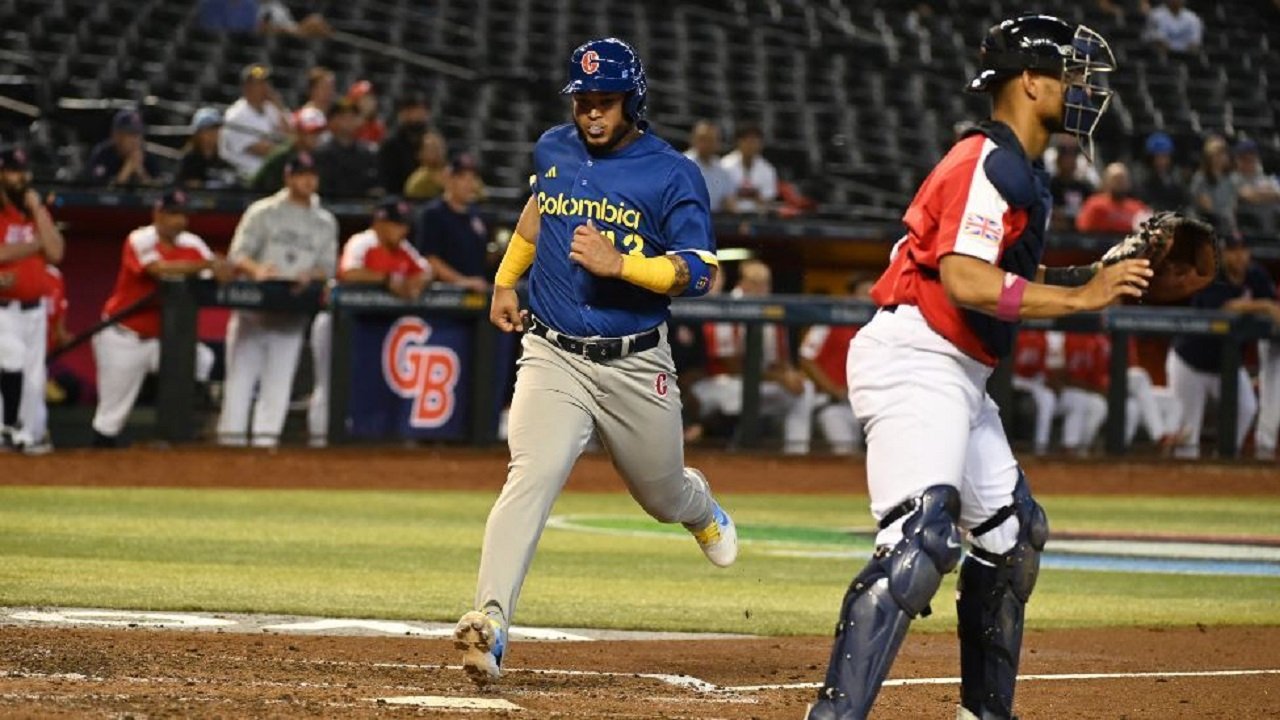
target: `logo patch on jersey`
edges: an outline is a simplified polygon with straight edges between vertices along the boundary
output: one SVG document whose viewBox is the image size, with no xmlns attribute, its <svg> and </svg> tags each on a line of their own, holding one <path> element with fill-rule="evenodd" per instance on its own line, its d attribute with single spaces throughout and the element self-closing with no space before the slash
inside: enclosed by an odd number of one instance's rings
<svg viewBox="0 0 1280 720">
<path fill-rule="evenodd" d="M 665 373 L 659 373 L 655 379 L 655 391 L 659 397 L 666 397 L 668 390 L 668 375 Z"/>
<path fill-rule="evenodd" d="M 977 213 L 970 213 L 964 217 L 960 234 L 972 237 L 996 244 L 1000 243 L 1003 239 L 1004 229 L 1002 222 Z"/>
<path fill-rule="evenodd" d="M 549 179 L 553 179 L 557 177 L 557 168 L 553 165 L 548 169 L 544 175 L 544 177 Z"/>
<path fill-rule="evenodd" d="M 382 363 L 383 375 L 388 387 L 401 397 L 412 401 L 408 424 L 414 428 L 438 428 L 450 420 L 456 407 L 455 386 L 459 378 L 460 362 L 456 353 L 449 347 L 428 345 L 433 328 L 419 317 L 404 317 L 397 321 L 388 332 L 383 342 Z"/>
<path fill-rule="evenodd" d="M 597 52 L 593 50 L 589 50 L 583 54 L 580 65 L 583 71 L 588 74 L 593 74 L 597 72 L 599 68 L 599 56 Z"/>
</svg>

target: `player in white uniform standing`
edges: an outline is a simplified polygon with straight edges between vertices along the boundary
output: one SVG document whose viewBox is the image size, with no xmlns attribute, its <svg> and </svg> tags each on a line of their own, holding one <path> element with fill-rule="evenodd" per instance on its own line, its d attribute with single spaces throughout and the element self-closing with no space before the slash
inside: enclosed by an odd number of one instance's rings
<svg viewBox="0 0 1280 720">
<path fill-rule="evenodd" d="M 338 226 L 334 215 L 320 206 L 316 168 L 311 154 L 299 153 L 289 158 L 285 168 L 285 189 L 250 205 L 235 231 L 228 257 L 239 272 L 255 280 L 290 280 L 302 285 L 329 280 L 336 270 Z M 227 371 L 221 415 L 218 424 L 218 441 L 225 445 L 244 445 L 247 439 L 255 447 L 277 447 L 286 416 L 291 388 L 308 320 L 307 316 L 260 311 L 237 310 L 232 313 L 227 336 Z"/>
<path fill-rule="evenodd" d="M 187 231 L 187 196 L 182 190 L 170 190 L 154 203 L 152 224 L 132 231 L 123 246 L 120 270 L 112 293 L 105 303 L 102 314 L 105 319 L 127 312 L 118 322 L 104 328 L 93 337 L 92 344 L 98 376 L 98 405 L 92 422 L 95 448 L 116 448 L 122 446 L 120 436 L 147 374 L 159 371 L 161 314 L 158 297 L 146 302 L 135 312 L 128 309 L 156 293 L 160 279 L 187 276 L 209 271 L 222 280 L 230 277 L 230 267 L 214 254 L 200 237 Z M 214 353 L 206 346 L 197 344 L 195 379 L 206 381 L 214 363 Z"/>
<path fill-rule="evenodd" d="M 19 420 L 25 415 L 29 422 L 33 401 L 43 401 L 47 329 L 47 317 L 43 298 L 47 288 L 46 263 L 60 263 L 66 246 L 64 240 L 36 191 L 31 188 L 27 157 L 24 150 L 14 147 L 0 152 L 0 402 L 3 420 L 0 424 L 0 447 L 26 451 L 39 445 Z"/>
<path fill-rule="evenodd" d="M 1090 77 L 1115 66 L 1108 46 L 1096 32 L 1046 16 L 1023 16 L 992 27 L 982 45 L 981 72 L 968 89 L 992 94 L 992 117 L 969 130 L 927 177 L 904 216 L 907 233 L 894 247 L 889 267 L 871 292 L 880 310 L 852 341 L 847 362 L 851 404 L 866 431 L 868 487 L 872 513 L 879 525 L 874 556 L 852 581 L 842 603 L 827 675 L 808 720 L 861 720 L 866 718 L 914 617 L 925 614 L 945 575 L 961 561 L 960 527 L 968 530 L 973 543 L 960 573 L 957 608 L 961 649 L 961 718 L 1011 718 L 1025 604 L 1034 588 L 1048 523 L 1011 451 L 996 406 L 984 389 L 997 361 L 1011 351 L 1019 318 L 1052 318 L 1106 307 L 1126 295 L 1140 296 L 1151 274 L 1147 260 L 1122 261 L 1105 267 L 1045 268 L 1040 265 L 1052 202 L 1043 165 L 1029 160 L 1041 156 L 1053 132 L 1069 131 L 1087 144 L 1106 104 L 1107 92 Z"/>
</svg>

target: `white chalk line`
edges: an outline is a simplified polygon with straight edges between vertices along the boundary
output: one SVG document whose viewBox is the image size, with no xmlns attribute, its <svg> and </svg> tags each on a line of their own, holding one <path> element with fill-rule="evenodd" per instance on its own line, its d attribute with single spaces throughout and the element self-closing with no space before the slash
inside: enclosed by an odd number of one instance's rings
<svg viewBox="0 0 1280 720">
<path fill-rule="evenodd" d="M 503 673 L 571 677 L 620 678 L 647 679 L 702 694 L 733 694 L 788 690 L 818 689 L 822 684 L 817 682 L 722 686 L 692 676 L 658 673 L 641 673 L 539 668 L 508 668 Z M 1280 669 L 1240 669 L 1236 670 L 1164 671 L 1105 673 L 1028 674 L 1019 676 L 1018 681 L 1074 681 L 1124 679 L 1210 678 L 1273 675 L 1280 675 Z M 192 679 L 174 678 L 104 677 L 73 673 L 44 673 L 20 671 L 0 672 L 0 682 L 5 678 L 48 679 L 94 682 L 113 680 L 139 684 L 192 682 Z M 300 659 L 284 661 L 300 664 L 319 664 L 327 666 L 356 666 L 377 668 L 460 672 L 463 668 L 458 665 L 399 663 L 366 663 L 351 661 L 317 661 Z M 960 677 L 934 677 L 930 678 L 900 678 L 885 680 L 884 687 L 939 685 L 955 685 L 961 682 Z M 346 685 L 310 682 L 291 683 L 259 680 L 246 683 L 255 686 L 330 689 Z M 390 689 L 408 689 L 405 685 L 394 686 Z"/>
<path fill-rule="evenodd" d="M 1054 681 L 1165 678 L 1202 678 L 1268 675 L 1280 675 L 1280 669 L 1249 669 L 1244 670 L 1192 671 L 1162 671 L 1115 673 L 1034 674 L 1019 675 L 1018 682 L 1035 681 Z M 753 692 L 800 689 L 816 689 L 822 686 L 820 682 L 741 686 L 729 686 L 718 688 L 723 692 Z M 939 677 L 937 678 L 912 678 L 890 679 L 884 682 L 883 687 L 893 687 L 927 685 L 957 685 L 961 683 L 961 677 Z"/>
</svg>

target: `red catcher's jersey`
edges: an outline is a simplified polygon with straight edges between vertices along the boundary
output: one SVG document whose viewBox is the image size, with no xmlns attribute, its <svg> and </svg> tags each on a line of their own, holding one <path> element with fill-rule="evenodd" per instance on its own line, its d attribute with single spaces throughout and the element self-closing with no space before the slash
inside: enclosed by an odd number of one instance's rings
<svg viewBox="0 0 1280 720">
<path fill-rule="evenodd" d="M 45 295 L 46 276 L 45 271 L 46 261 L 42 251 L 10 263 L 0 263 L 0 273 L 13 274 L 13 283 L 0 289 L 0 303 L 15 300 L 26 302 L 36 301 Z M 35 222 L 14 206 L 6 204 L 0 210 L 0 243 L 9 244 L 36 242 Z"/>
<path fill-rule="evenodd" d="M 197 261 L 213 259 L 213 254 L 201 238 L 189 232 L 181 232 L 173 243 L 162 242 L 155 228 L 152 224 L 135 230 L 128 237 L 123 247 L 121 267 L 112 293 L 104 305 L 103 317 L 111 316 L 145 297 L 158 287 L 158 281 L 146 272 L 146 266 L 159 261 Z M 161 316 L 158 301 L 152 301 L 142 310 L 131 315 L 119 323 L 144 338 L 154 338 L 160 336 Z"/>
<path fill-rule="evenodd" d="M 1010 205 L 988 178 L 983 162 L 998 145 L 985 135 L 975 134 L 958 141 L 924 181 L 904 216 L 907 233 L 894 247 L 889 267 L 873 287 L 872 298 L 880 306 L 905 304 L 917 306 L 930 326 L 966 354 L 993 367 L 998 359 L 987 350 L 979 337 L 966 323 L 962 311 L 947 296 L 940 277 L 940 260 L 947 255 L 957 252 L 998 266 L 1004 251 L 1019 239 L 1028 222 L 1028 210 Z"/>
<path fill-rule="evenodd" d="M 429 265 L 413 246 L 406 241 L 402 241 L 397 248 L 389 249 L 381 245 L 372 229 L 368 229 L 349 238 L 343 250 L 339 266 L 338 275 L 340 280 L 346 271 L 358 269 L 365 269 L 392 274 L 398 274 L 408 277 L 429 271 Z"/>
<path fill-rule="evenodd" d="M 822 372 L 836 384 L 847 388 L 847 360 L 849 344 L 859 330 L 859 326 L 840 326 L 814 325 L 806 332 L 800 348 L 800 356 L 814 362 Z"/>
<path fill-rule="evenodd" d="M 1046 333 L 1041 330 L 1025 330 L 1019 330 L 1014 358 L 1014 372 L 1017 376 L 1029 379 L 1034 379 L 1043 375 L 1047 368 L 1047 356 L 1048 350 Z"/>
</svg>

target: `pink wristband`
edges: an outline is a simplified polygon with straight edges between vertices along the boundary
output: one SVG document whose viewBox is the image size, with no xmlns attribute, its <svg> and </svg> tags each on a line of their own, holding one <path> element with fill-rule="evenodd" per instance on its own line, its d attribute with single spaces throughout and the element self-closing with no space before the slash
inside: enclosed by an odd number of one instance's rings
<svg viewBox="0 0 1280 720">
<path fill-rule="evenodd" d="M 1008 322 L 1013 322 L 1019 320 L 1022 300 L 1028 281 L 1024 278 L 1011 272 L 1006 272 L 998 301 L 995 315 L 998 319 Z"/>
</svg>

